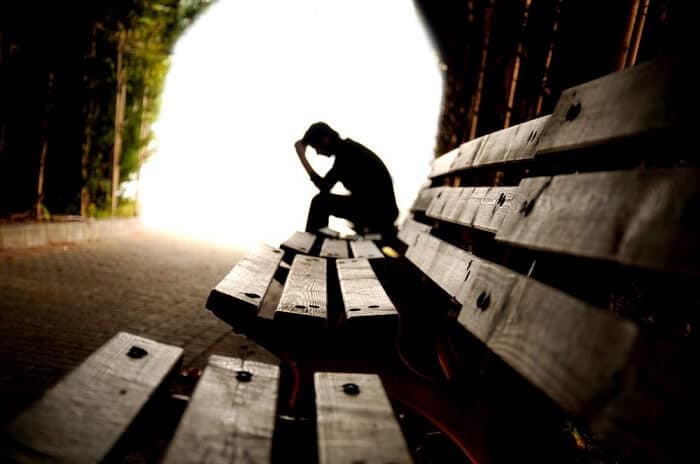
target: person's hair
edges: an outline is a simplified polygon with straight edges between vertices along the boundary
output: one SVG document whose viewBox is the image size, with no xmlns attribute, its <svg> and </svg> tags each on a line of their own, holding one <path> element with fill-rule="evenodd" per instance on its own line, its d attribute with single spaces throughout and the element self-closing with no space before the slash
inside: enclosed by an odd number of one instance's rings
<svg viewBox="0 0 700 464">
<path fill-rule="evenodd" d="M 302 142 L 308 145 L 315 145 L 319 143 L 324 136 L 329 136 L 331 139 L 336 140 L 339 138 L 339 134 L 333 129 L 324 122 L 316 122 L 309 127 L 302 138 Z"/>
</svg>

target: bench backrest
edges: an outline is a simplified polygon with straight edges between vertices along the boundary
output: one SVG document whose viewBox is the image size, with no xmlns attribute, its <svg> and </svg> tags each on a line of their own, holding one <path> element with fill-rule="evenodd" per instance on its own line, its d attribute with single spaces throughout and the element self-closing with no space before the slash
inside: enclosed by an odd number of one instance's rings
<svg viewBox="0 0 700 464">
<path fill-rule="evenodd" d="M 667 459 L 683 449 L 684 427 L 697 409 L 697 369 L 692 328 L 699 308 L 693 289 L 700 270 L 700 173 L 695 152 L 683 127 L 689 122 L 677 96 L 683 92 L 673 86 L 673 63 L 660 59 L 568 89 L 561 96 L 553 114 L 476 138 L 436 159 L 429 175 L 431 183 L 419 193 L 409 218 L 398 234 L 408 247 L 405 257 L 461 307 L 455 322 L 486 349 L 486 355 L 504 362 L 576 421 L 582 421 L 625 453 L 648 459 Z"/>
</svg>

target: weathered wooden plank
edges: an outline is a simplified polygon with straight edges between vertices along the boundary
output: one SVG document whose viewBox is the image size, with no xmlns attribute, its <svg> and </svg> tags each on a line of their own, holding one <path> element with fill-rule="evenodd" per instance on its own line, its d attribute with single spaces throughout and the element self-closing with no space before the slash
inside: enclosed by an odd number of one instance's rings
<svg viewBox="0 0 700 464">
<path fill-rule="evenodd" d="M 398 312 L 381 285 L 367 259 L 336 260 L 338 275 L 347 321 L 380 317 L 385 318 L 398 318 Z"/>
<path fill-rule="evenodd" d="M 265 463 L 270 462 L 279 380 L 279 367 L 275 365 L 228 357 L 212 355 L 199 381 L 169 448 L 164 462 L 168 464 L 201 462 L 214 463 Z"/>
<path fill-rule="evenodd" d="M 459 152 L 459 148 L 456 148 L 442 155 L 434 160 L 431 167 L 431 171 L 428 178 L 433 178 L 449 173 L 452 164 L 456 158 Z"/>
<path fill-rule="evenodd" d="M 424 232 L 429 233 L 431 229 L 429 225 L 421 223 L 416 221 L 411 218 L 406 218 L 400 228 L 397 237 L 404 243 L 409 246 L 414 244 L 416 240 L 419 233 Z"/>
<path fill-rule="evenodd" d="M 283 256 L 283 251 L 267 246 L 260 246 L 250 254 L 244 257 L 217 285 L 210 293 L 206 304 L 207 308 L 219 312 L 238 312 L 232 316 L 252 317 L 256 315 Z"/>
<path fill-rule="evenodd" d="M 482 203 L 486 198 L 491 187 L 478 187 L 473 189 L 470 196 L 464 199 L 463 203 L 460 207 L 460 211 L 456 221 L 457 223 L 468 226 L 472 226 Z"/>
<path fill-rule="evenodd" d="M 680 116 L 677 108 L 673 106 L 671 72 L 669 61 L 646 62 L 621 72 L 611 74 L 566 90 L 562 94 L 536 148 L 538 154 L 567 150 L 600 144 L 614 140 L 672 126 L 678 123 Z"/>
<path fill-rule="evenodd" d="M 700 265 L 700 222 L 689 219 L 697 217 L 697 207 L 700 196 L 700 169 L 640 169 L 632 171 L 621 171 L 523 179 L 519 187 L 514 207 L 507 216 L 497 234 L 496 239 L 525 247 L 616 261 L 621 263 L 656 269 L 697 272 Z"/>
<path fill-rule="evenodd" d="M 325 324 L 327 317 L 327 285 L 326 281 L 327 263 L 326 259 L 300 255 L 296 255 L 293 262 L 275 314 L 275 319 L 290 317 L 309 320 L 321 321 Z"/>
<path fill-rule="evenodd" d="M 458 187 L 446 187 L 434 198 L 426 211 L 427 216 L 436 218 L 444 221 L 457 222 L 462 211 L 475 189 L 471 187 L 462 188 Z"/>
<path fill-rule="evenodd" d="M 304 254 L 309 254 L 316 240 L 316 235 L 308 232 L 303 232 L 297 231 L 288 239 L 280 245 L 281 249 L 287 250 Z"/>
<path fill-rule="evenodd" d="M 414 203 L 411 208 L 411 212 L 422 212 L 426 211 L 432 200 L 436 196 L 446 187 L 432 187 L 420 191 Z"/>
<path fill-rule="evenodd" d="M 458 321 L 516 370 L 572 414 L 580 414 L 592 407 L 613 384 L 615 375 L 627 365 L 638 337 L 638 330 L 635 325 L 601 309 L 595 308 L 557 290 L 489 262 L 481 261 L 472 270 L 473 274 L 463 288 L 459 298 L 463 304 Z"/>
<path fill-rule="evenodd" d="M 487 136 L 483 136 L 466 142 L 459 147 L 459 151 L 457 156 L 452 164 L 450 171 L 451 172 L 467 169 L 467 168 L 471 167 Z"/>
<path fill-rule="evenodd" d="M 183 349 L 163 344 L 127 333 L 121 332 L 93 353 L 79 366 L 68 374 L 11 424 L 9 433 L 13 440 L 21 445 L 21 449 L 13 450 L 12 459 L 18 462 L 63 462 L 80 463 L 99 462 L 106 456 L 164 379 L 181 359 Z"/>
<path fill-rule="evenodd" d="M 467 274 L 475 259 L 472 254 L 428 234 L 420 233 L 415 244 L 408 249 L 405 257 L 410 261 L 447 293 L 452 297 L 456 298 L 465 282 Z"/>
<path fill-rule="evenodd" d="M 319 373 L 314 374 L 316 397 L 319 460 L 320 464 L 349 463 L 410 463 L 412 460 L 401 431 L 379 377 L 373 374 Z"/>
<path fill-rule="evenodd" d="M 350 242 L 350 247 L 352 251 L 353 257 L 358 258 L 377 259 L 384 258 L 384 256 L 377 246 L 370 240 L 358 240 Z"/>
<path fill-rule="evenodd" d="M 347 240 L 338 239 L 326 238 L 323 242 L 319 256 L 323 257 L 332 258 L 346 258 L 349 256 L 348 249 L 348 244 Z"/>
<path fill-rule="evenodd" d="M 481 145 L 479 150 L 474 156 L 471 167 L 490 165 L 530 159 L 534 158 L 535 148 L 537 143 L 550 116 L 546 115 L 508 128 L 493 132 L 487 135 Z"/>
<path fill-rule="evenodd" d="M 497 232 L 509 211 L 513 208 L 515 195 L 517 191 L 517 187 L 491 187 L 482 199 L 477 212 L 474 218 L 472 226 L 478 229 L 490 232 Z"/>
<path fill-rule="evenodd" d="M 319 228 L 318 233 L 323 236 L 333 238 L 338 238 L 340 237 L 340 233 L 328 227 L 324 227 L 320 229 Z"/>
</svg>

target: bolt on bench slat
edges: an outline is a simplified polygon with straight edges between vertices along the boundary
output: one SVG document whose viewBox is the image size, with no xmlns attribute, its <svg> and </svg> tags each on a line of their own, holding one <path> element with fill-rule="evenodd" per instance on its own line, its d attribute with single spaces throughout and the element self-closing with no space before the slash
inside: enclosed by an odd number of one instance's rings
<svg viewBox="0 0 700 464">
<path fill-rule="evenodd" d="M 382 253 L 374 243 L 373 241 L 369 240 L 356 240 L 350 242 L 350 245 L 354 259 L 355 258 L 380 259 L 385 257 Z"/>
<path fill-rule="evenodd" d="M 166 377 L 181 360 L 183 349 L 127 333 L 120 332 L 50 389 L 32 406 L 18 417 L 10 426 L 9 433 L 12 439 L 22 447 L 10 456 L 17 462 L 62 462 L 81 463 L 98 462 L 105 458 Z"/>
<path fill-rule="evenodd" d="M 346 317 L 349 323 L 361 320 L 372 320 L 378 317 L 385 318 L 398 318 L 398 313 L 375 274 L 368 260 L 357 258 L 356 259 L 336 260 L 338 275 Z"/>
<path fill-rule="evenodd" d="M 323 241 L 319 256 L 329 258 L 346 258 L 349 256 L 348 251 L 348 244 L 347 240 L 327 238 Z"/>
<path fill-rule="evenodd" d="M 327 321 L 327 263 L 326 259 L 301 255 L 297 255 L 294 259 L 274 317 L 276 320 L 283 319 L 294 319 L 312 324 L 320 324 L 325 326 Z"/>
<path fill-rule="evenodd" d="M 318 372 L 314 376 L 316 395 L 317 421 L 319 460 L 320 464 L 351 463 L 357 462 L 372 463 L 411 463 L 412 460 L 401 431 L 379 377 L 372 374 L 355 374 Z"/>
<path fill-rule="evenodd" d="M 169 448 L 164 462 L 168 464 L 201 462 L 242 463 L 255 462 L 266 463 L 270 462 L 280 372 L 278 366 L 259 362 L 215 355 L 210 359 L 196 388 Z"/>
<path fill-rule="evenodd" d="M 257 315 L 264 297 L 277 270 L 283 255 L 282 251 L 268 246 L 262 246 L 243 258 L 235 266 L 210 293 L 206 304 L 207 308 L 233 319 L 251 318 Z"/>
</svg>

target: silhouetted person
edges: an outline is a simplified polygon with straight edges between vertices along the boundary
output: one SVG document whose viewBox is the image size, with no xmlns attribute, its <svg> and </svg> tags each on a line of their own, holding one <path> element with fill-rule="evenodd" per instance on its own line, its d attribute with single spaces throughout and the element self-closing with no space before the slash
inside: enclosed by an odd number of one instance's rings
<svg viewBox="0 0 700 464">
<path fill-rule="evenodd" d="M 392 237 L 395 233 L 394 223 L 398 216 L 398 212 L 391 177 L 385 165 L 376 154 L 362 145 L 348 138 L 342 139 L 337 132 L 323 122 L 318 122 L 311 125 L 302 138 L 294 144 L 296 151 L 312 182 L 319 188 L 320 192 L 312 200 L 309 211 L 306 230 L 312 232 L 327 226 L 329 215 L 346 219 L 352 223 L 355 231 L 361 234 L 369 232 L 380 233 L 385 237 Z M 324 177 L 319 176 L 308 163 L 305 153 L 307 146 L 312 146 L 319 155 L 330 156 L 334 154 L 336 158 L 332 167 Z M 329 193 L 331 189 L 339 180 L 352 195 L 337 195 Z"/>
</svg>

